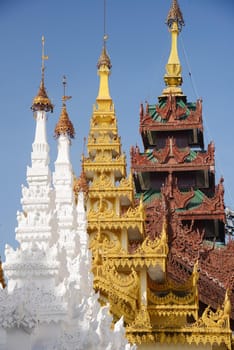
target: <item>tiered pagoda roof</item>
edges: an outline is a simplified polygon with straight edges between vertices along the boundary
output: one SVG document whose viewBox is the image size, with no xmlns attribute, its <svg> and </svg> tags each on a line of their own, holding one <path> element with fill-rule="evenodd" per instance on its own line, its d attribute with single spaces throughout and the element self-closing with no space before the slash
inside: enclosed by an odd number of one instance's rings
<svg viewBox="0 0 234 350">
<path fill-rule="evenodd" d="M 166 86 L 157 106 L 147 106 L 146 113 L 141 106 L 141 129 L 145 151 L 141 153 L 138 147 L 132 148 L 131 154 L 132 164 L 132 173 L 126 177 L 126 159 L 122 152 L 114 106 L 109 91 L 109 78 L 111 62 L 106 49 L 106 41 L 97 65 L 100 78 L 99 90 L 91 119 L 87 149 L 89 154 L 83 157 L 82 167 L 85 178 L 88 184 L 87 209 L 88 231 L 93 259 L 94 286 L 100 293 L 100 301 L 104 303 L 108 302 L 115 320 L 124 315 L 128 339 L 143 349 L 146 343 L 177 343 L 225 344 L 226 348 L 231 348 L 231 341 L 229 321 L 230 310 L 226 312 L 229 301 L 229 295 L 218 313 L 213 313 L 207 308 L 200 319 L 197 281 L 199 277 L 199 250 L 202 239 L 198 228 L 213 204 L 213 217 L 217 220 L 222 221 L 223 190 L 221 182 L 215 191 L 214 174 L 214 146 L 212 142 L 206 152 L 203 148 L 203 131 L 200 99 L 196 104 L 187 103 L 181 89 L 182 79 L 179 60 L 174 51 L 178 33 L 184 23 L 177 1 L 173 1 L 167 22 L 172 35 L 172 53 L 167 64 L 165 78 Z M 172 270 L 179 261 L 171 262 L 178 241 L 176 235 L 186 237 L 185 243 L 189 244 L 186 234 L 191 230 L 196 237 L 197 257 L 187 269 L 183 279 L 177 279 Z M 179 174 L 193 171 L 197 185 L 201 181 L 203 188 L 193 188 L 184 176 L 182 188 Z M 204 203 L 207 207 L 207 213 L 203 209 L 200 216 L 199 207 Z M 177 134 L 169 135 L 174 126 L 178 125 Z M 162 176 L 154 182 L 154 172 Z M 198 221 L 195 231 L 190 221 Z M 180 144 L 177 143 L 178 135 L 182 135 Z M 185 216 L 189 210 L 190 217 Z"/>
<path fill-rule="evenodd" d="M 234 250 L 233 241 L 225 246 L 225 226 L 226 218 L 225 211 L 223 177 L 216 186 L 215 171 L 215 147 L 212 141 L 205 150 L 204 143 L 202 112 L 202 99 L 198 100 L 194 103 L 188 101 L 181 88 L 183 80 L 181 75 L 182 70 L 177 50 L 177 39 L 184 23 L 182 14 L 177 1 L 173 1 L 168 15 L 167 22 L 172 40 L 170 53 L 164 78 L 166 86 L 155 104 L 140 105 L 140 131 L 144 148 L 142 152 L 138 146 L 131 148 L 131 168 L 136 190 L 136 203 L 141 198 L 146 211 L 146 236 L 155 239 L 160 231 L 165 216 L 168 223 L 168 263 L 167 267 L 169 275 L 174 281 L 184 283 L 191 274 L 194 264 L 199 260 L 199 279 L 198 284 L 200 301 L 216 309 L 222 302 L 227 289 L 230 296 L 230 300 L 234 301 L 233 278 L 234 280 L 233 261 L 232 257 Z"/>
</svg>

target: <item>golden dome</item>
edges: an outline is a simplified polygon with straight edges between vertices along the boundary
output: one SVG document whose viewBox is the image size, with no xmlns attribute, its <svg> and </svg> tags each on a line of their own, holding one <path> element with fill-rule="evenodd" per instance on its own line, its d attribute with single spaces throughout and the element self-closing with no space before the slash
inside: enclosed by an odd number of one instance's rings
<svg viewBox="0 0 234 350">
<path fill-rule="evenodd" d="M 111 64 L 111 61 L 106 51 L 106 49 L 105 44 L 103 48 L 97 64 L 98 69 L 102 66 L 104 65 L 108 67 L 110 70 L 112 66 Z"/>
<path fill-rule="evenodd" d="M 60 117 L 58 122 L 55 128 L 55 137 L 59 137 L 62 134 L 67 134 L 70 138 L 74 138 L 75 134 L 75 131 L 72 123 L 69 118 L 66 108 L 66 106 L 64 103 L 63 105 Z"/>
<path fill-rule="evenodd" d="M 31 109 L 34 111 L 43 110 L 47 112 L 49 112 L 47 111 L 53 112 L 53 105 L 48 97 L 44 84 L 44 80 L 42 79 L 41 81 L 39 90 L 37 96 L 33 99 L 33 103 Z"/>
</svg>

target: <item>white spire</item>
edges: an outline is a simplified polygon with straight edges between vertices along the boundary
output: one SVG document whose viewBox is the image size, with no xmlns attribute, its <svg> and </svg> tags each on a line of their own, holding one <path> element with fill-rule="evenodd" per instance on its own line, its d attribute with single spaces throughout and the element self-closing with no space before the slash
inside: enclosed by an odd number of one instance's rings
<svg viewBox="0 0 234 350">
<path fill-rule="evenodd" d="M 57 134 L 57 150 L 58 148 L 57 158 L 55 162 L 55 171 L 53 175 L 53 182 L 55 190 L 55 200 L 57 216 L 59 243 L 60 249 L 64 248 L 68 257 L 72 259 L 75 255 L 77 236 L 77 226 L 75 202 L 73 187 L 73 172 L 70 160 L 70 143 L 71 145 L 70 137 L 64 124 L 64 116 L 66 113 L 66 122 L 69 122 L 69 125 L 72 125 L 70 121 L 64 105 L 62 111 L 59 121 L 56 126 L 55 131 L 59 128 L 59 132 Z"/>
<path fill-rule="evenodd" d="M 53 222 L 54 222 L 54 197 L 51 185 L 51 174 L 49 168 L 49 146 L 47 142 L 46 125 L 47 116 L 45 110 L 39 110 L 34 112 L 36 123 L 35 138 L 32 146 L 31 161 L 31 167 L 27 167 L 27 180 L 28 186 L 22 186 L 22 197 L 21 201 L 22 207 L 22 211 L 17 213 L 18 226 L 16 229 L 16 238 L 21 246 L 14 251 L 11 247 L 7 246 L 5 251 L 6 259 L 4 266 L 4 270 L 9 280 L 8 287 L 11 290 L 20 286 L 43 283 L 46 288 L 55 286 L 55 279 L 58 273 L 57 249 L 51 246 L 56 238 Z"/>
<path fill-rule="evenodd" d="M 44 111 L 38 111 L 34 113 L 36 121 L 36 125 L 35 138 L 32 147 L 31 159 L 34 170 L 37 168 L 45 168 L 49 163 L 49 146 L 47 142 L 46 127 L 46 112 Z"/>
</svg>

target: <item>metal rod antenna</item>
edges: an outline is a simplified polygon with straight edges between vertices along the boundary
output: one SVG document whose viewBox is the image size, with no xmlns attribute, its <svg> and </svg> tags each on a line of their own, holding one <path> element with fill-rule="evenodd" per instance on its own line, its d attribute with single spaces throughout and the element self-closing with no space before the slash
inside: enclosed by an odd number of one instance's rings
<svg viewBox="0 0 234 350">
<path fill-rule="evenodd" d="M 106 41 L 108 38 L 108 36 L 106 32 L 106 0 L 102 0 L 104 1 L 104 16 L 103 20 L 104 22 L 103 26 L 104 32 L 103 38 L 104 48 L 106 45 Z"/>
<path fill-rule="evenodd" d="M 44 63 L 45 57 L 44 51 L 45 39 L 43 35 L 42 37 L 42 64 L 41 69 L 42 79 L 44 82 L 44 73 L 45 67 Z"/>
<path fill-rule="evenodd" d="M 48 60 L 48 56 L 46 55 L 45 54 L 45 48 L 44 50 L 45 43 L 45 39 L 43 34 L 42 39 L 42 64 L 41 68 L 42 78 L 43 83 L 44 83 L 44 79 L 45 65 L 45 60 Z"/>
<path fill-rule="evenodd" d="M 106 0 L 104 0 L 104 37 L 106 33 Z"/>
<path fill-rule="evenodd" d="M 66 95 L 66 77 L 64 74 L 63 79 L 63 97 L 67 96 Z"/>
</svg>

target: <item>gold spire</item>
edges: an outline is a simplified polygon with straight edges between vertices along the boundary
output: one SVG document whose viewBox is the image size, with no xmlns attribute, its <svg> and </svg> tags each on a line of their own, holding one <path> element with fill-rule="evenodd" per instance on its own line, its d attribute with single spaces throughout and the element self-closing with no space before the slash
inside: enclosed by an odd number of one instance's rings
<svg viewBox="0 0 234 350">
<path fill-rule="evenodd" d="M 96 99 L 98 110 L 106 110 L 106 111 L 110 110 L 110 109 L 112 105 L 112 100 L 110 96 L 109 89 L 109 80 L 110 70 L 112 66 L 111 61 L 107 53 L 106 46 L 106 41 L 108 37 L 105 33 L 103 38 L 104 42 L 103 48 L 97 64 L 98 72 L 99 78 L 100 76 L 99 90 L 98 95 Z"/>
<path fill-rule="evenodd" d="M 65 91 L 66 93 L 66 77 L 64 76 L 63 78 L 64 94 L 62 98 L 62 103 L 63 101 L 62 108 L 62 109 L 59 120 L 55 128 L 55 137 L 59 137 L 62 134 L 67 134 L 70 138 L 74 138 L 75 134 L 75 131 L 72 123 L 69 118 L 66 108 L 66 101 L 72 97 L 70 96 L 66 96 Z"/>
<path fill-rule="evenodd" d="M 167 17 L 166 23 L 171 33 L 171 49 L 170 54 L 166 68 L 166 73 L 164 76 L 164 80 L 167 87 L 163 91 L 163 95 L 173 94 L 174 95 L 183 95 L 182 91 L 180 87 L 183 81 L 182 79 L 181 72 L 182 71 L 177 49 L 177 39 L 180 31 L 181 31 L 184 24 L 183 16 L 178 4 L 177 0 L 172 0 L 172 4 Z"/>
<path fill-rule="evenodd" d="M 44 61 L 48 59 L 48 56 L 45 56 L 44 51 L 44 46 L 45 40 L 43 35 L 42 38 L 42 60 L 41 75 L 42 73 L 41 81 L 38 93 L 33 100 L 33 103 L 31 109 L 34 111 L 43 110 L 47 112 L 49 112 L 47 111 L 53 112 L 53 106 L 49 98 L 48 97 L 44 84 L 44 76 L 45 68 Z"/>
</svg>

